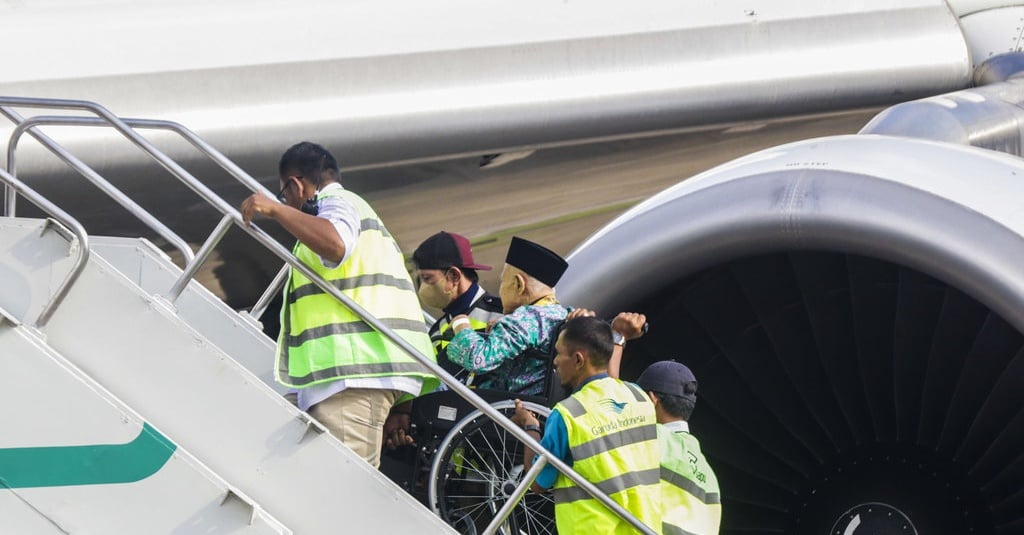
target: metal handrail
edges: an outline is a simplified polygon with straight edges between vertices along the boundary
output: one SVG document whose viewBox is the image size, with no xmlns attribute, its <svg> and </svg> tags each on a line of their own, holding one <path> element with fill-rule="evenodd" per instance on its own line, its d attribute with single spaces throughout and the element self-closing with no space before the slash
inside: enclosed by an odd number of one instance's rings
<svg viewBox="0 0 1024 535">
<path fill-rule="evenodd" d="M 34 128 L 44 124 L 66 124 L 62 121 L 48 121 L 46 117 L 35 117 L 26 119 L 16 112 L 0 105 L 0 112 L 16 124 L 8 144 L 7 157 L 7 172 L 16 177 L 16 150 L 21 137 L 26 131 L 67 164 L 93 183 L 105 193 L 165 239 L 182 253 L 185 264 L 193 260 L 194 255 L 187 242 L 111 184 L 94 170 L 62 147 L 51 138 Z M 6 214 L 14 216 L 15 211 L 16 196 L 12 195 L 8 198 Z"/>
<path fill-rule="evenodd" d="M 253 191 L 271 195 L 270 191 L 254 180 L 242 169 L 195 133 L 183 125 L 172 121 L 134 118 L 120 118 L 124 123 L 134 129 L 154 129 L 170 131 L 178 134 L 201 152 L 208 156 L 222 168 Z M 55 116 L 39 115 L 24 121 L 34 125 L 110 127 L 110 123 L 100 118 L 76 116 Z M 270 303 L 280 290 L 287 279 L 289 266 L 285 263 L 253 307 L 247 312 L 248 316 L 258 321 L 266 310 Z M 196 270 L 191 274 L 184 273 L 173 285 L 178 291 L 171 291 L 173 303 Z M 434 319 L 424 311 L 424 315 L 428 323 L 432 323 Z M 13 152 L 8 150 L 8 162 L 14 161 Z M 9 209 L 13 213 L 13 203 Z"/>
<path fill-rule="evenodd" d="M 16 193 L 13 187 L 5 183 L 3 188 L 4 194 L 4 202 L 3 206 L 4 210 L 0 214 L 6 216 L 13 217 L 15 216 L 14 209 Z"/>
<path fill-rule="evenodd" d="M 119 132 L 131 140 L 197 193 L 205 197 L 204 193 L 197 188 L 208 191 L 198 180 L 133 131 L 138 128 L 167 130 L 178 134 L 252 191 L 272 196 L 269 191 L 229 159 L 189 129 L 175 122 L 159 120 L 127 118 L 118 118 L 129 130 Z M 193 256 L 190 250 L 182 273 L 172 286 L 167 298 L 174 303 L 230 227 L 230 222 L 222 220 L 215 231 L 200 248 L 200 252 Z M 99 117 L 65 116 L 52 116 L 40 115 L 22 121 L 30 125 L 23 130 L 39 125 L 110 127 L 115 126 L 104 114 Z M 8 147 L 8 163 L 14 161 L 13 151 Z M 13 213 L 14 208 L 13 204 L 7 209 Z M 170 162 L 164 165 L 163 158 Z M 0 98 L 0 103 L 7 99 Z"/>
<path fill-rule="evenodd" d="M 464 399 L 544 458 L 578 486 L 644 534 L 651 535 L 655 533 L 593 484 L 581 476 L 566 463 L 541 446 L 540 443 L 447 372 L 432 359 L 424 355 L 367 311 L 300 261 L 288 250 L 255 224 L 246 225 L 239 212 L 145 139 L 134 132 L 128 124 L 98 104 L 86 101 L 55 99 L 35 99 L 19 97 L 0 97 L 0 105 L 4 104 L 37 108 L 61 108 L 91 111 L 108 120 L 112 126 L 152 156 L 164 167 L 225 216 L 224 220 L 233 223 L 294 269 L 300 272 L 324 292 L 329 294 L 435 375 Z M 192 144 L 215 159 L 222 158 L 229 162 L 221 153 L 201 140 L 184 127 L 175 123 L 153 121 L 163 127 L 177 125 L 172 129 L 180 133 L 189 132 L 201 144 Z M 251 189 L 276 200 L 274 196 L 244 171 L 232 164 L 239 174 L 231 173 Z M 520 486 L 528 487 L 533 482 L 525 479 Z M 197 256 L 196 261 L 201 261 L 203 256 Z M 147 121 L 133 120 L 141 124 Z M 209 239 L 203 248 L 211 244 Z"/>
<path fill-rule="evenodd" d="M 64 299 L 85 268 L 90 254 L 88 235 L 83 227 L 78 221 L 40 194 L 12 175 L 0 169 L 0 181 L 4 182 L 5 188 L 24 196 L 71 232 L 78 241 L 78 257 L 75 261 L 71 270 L 58 287 L 50 301 L 43 309 L 33 324 L 36 328 L 43 328 Z"/>
<path fill-rule="evenodd" d="M 254 319 L 259 320 L 267 308 L 274 297 L 285 283 L 288 277 L 290 269 L 289 265 L 285 264 L 278 273 L 261 296 L 253 306 L 248 313 Z"/>
<path fill-rule="evenodd" d="M 533 482 L 540 474 L 546 463 L 546 457 L 540 457 L 531 467 L 531 468 L 523 477 L 523 479 L 496 514 L 492 520 L 485 529 L 482 535 L 494 535 L 512 512 L 528 491 Z"/>
</svg>

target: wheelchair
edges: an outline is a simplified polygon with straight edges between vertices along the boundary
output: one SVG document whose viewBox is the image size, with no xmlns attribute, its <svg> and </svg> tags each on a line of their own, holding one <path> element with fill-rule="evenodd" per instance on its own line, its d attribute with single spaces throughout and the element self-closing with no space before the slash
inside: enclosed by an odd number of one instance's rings
<svg viewBox="0 0 1024 535">
<path fill-rule="evenodd" d="M 415 445 L 382 454 L 381 471 L 418 499 L 461 533 L 468 535 L 482 533 L 523 479 L 523 445 L 517 438 L 452 391 L 444 390 L 421 396 L 413 403 L 412 418 Z M 553 498 L 551 494 L 528 492 L 498 530 L 503 535 L 543 535 L 556 533 Z M 527 396 L 499 390 L 474 389 L 475 393 L 504 415 L 510 417 L 514 410 L 514 399 L 521 399 L 527 409 L 537 414 L 542 428 L 553 405 L 564 397 L 561 386 L 554 380 L 551 356 L 547 356 L 543 395 Z"/>
</svg>

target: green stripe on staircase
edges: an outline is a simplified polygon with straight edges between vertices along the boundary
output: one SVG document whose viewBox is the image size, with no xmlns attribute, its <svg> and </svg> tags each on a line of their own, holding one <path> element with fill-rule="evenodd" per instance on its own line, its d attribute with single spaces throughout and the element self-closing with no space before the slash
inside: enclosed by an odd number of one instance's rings
<svg viewBox="0 0 1024 535">
<path fill-rule="evenodd" d="M 124 444 L 7 448 L 0 448 L 0 487 L 17 488 L 130 483 L 144 479 L 160 470 L 176 449 L 176 445 L 145 422 L 140 433 L 132 442 Z"/>
</svg>

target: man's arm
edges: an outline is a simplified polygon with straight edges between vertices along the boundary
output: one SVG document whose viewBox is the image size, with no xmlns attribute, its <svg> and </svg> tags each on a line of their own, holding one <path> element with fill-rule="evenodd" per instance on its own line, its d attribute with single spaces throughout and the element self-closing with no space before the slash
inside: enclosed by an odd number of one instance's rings
<svg viewBox="0 0 1024 535">
<path fill-rule="evenodd" d="M 619 333 L 627 340 L 631 340 L 641 337 L 644 333 L 643 327 L 646 323 L 646 318 L 644 314 L 623 312 L 616 316 L 611 323 L 612 330 Z M 616 379 L 620 378 L 620 368 L 623 349 L 623 345 L 613 344 L 613 351 L 608 364 L 608 372 L 609 376 Z M 578 317 L 595 317 L 595 312 L 588 309 L 578 308 L 572 310 L 567 316 L 566 321 Z"/>
<path fill-rule="evenodd" d="M 516 398 L 514 412 L 510 420 L 524 429 L 528 426 L 539 426 L 539 421 L 535 414 L 525 409 L 521 401 Z M 543 492 L 552 485 L 558 472 L 552 465 L 548 464 L 542 469 L 541 473 L 531 486 L 531 491 L 539 493 Z M 559 451 L 544 442 L 552 442 L 554 438 L 554 432 L 550 437 L 546 425 L 545 427 L 544 437 L 537 431 L 531 429 L 526 431 L 533 438 L 537 440 L 551 452 L 558 455 Z M 523 465 L 523 474 L 527 473 L 532 467 L 536 453 L 524 443 Z M 549 484 L 545 486 L 537 482 L 542 479 L 549 480 Z M 567 458 L 562 461 L 570 462 Z M 549 423 L 552 418 L 549 414 Z"/>
<path fill-rule="evenodd" d="M 248 225 L 257 214 L 265 216 L 275 220 L 289 233 L 312 250 L 319 256 L 325 260 L 333 263 L 339 263 L 345 256 L 346 249 L 345 244 L 332 223 L 327 219 L 308 214 L 272 199 L 260 193 L 255 193 L 243 201 L 241 208 L 243 221 Z"/>
<path fill-rule="evenodd" d="M 646 323 L 646 316 L 642 314 L 623 312 L 616 316 L 611 323 L 612 330 L 622 335 L 627 340 L 635 339 L 640 337 L 644 334 L 643 327 Z M 620 368 L 623 349 L 623 345 L 615 344 L 613 347 L 613 352 L 608 365 L 608 372 L 609 376 L 616 379 L 620 378 Z"/>
</svg>

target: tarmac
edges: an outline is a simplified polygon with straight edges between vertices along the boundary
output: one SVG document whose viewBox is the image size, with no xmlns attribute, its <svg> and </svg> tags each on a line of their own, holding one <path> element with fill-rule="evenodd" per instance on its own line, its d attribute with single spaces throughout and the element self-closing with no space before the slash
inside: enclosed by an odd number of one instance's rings
<svg viewBox="0 0 1024 535">
<path fill-rule="evenodd" d="M 472 241 L 475 259 L 496 269 L 480 273 L 483 286 L 494 293 L 510 237 L 517 235 L 542 244 L 566 256 L 576 245 L 632 206 L 669 187 L 716 166 L 756 151 L 790 142 L 824 136 L 856 133 L 878 110 L 874 109 L 765 124 L 753 124 L 688 133 L 540 150 L 530 156 L 493 169 L 479 169 L 476 159 L 345 174 L 343 182 L 371 202 L 408 257 L 423 239 L 441 230 L 463 234 Z M 372 190 L 372 185 L 391 175 L 415 177 L 401 186 Z"/>
</svg>

